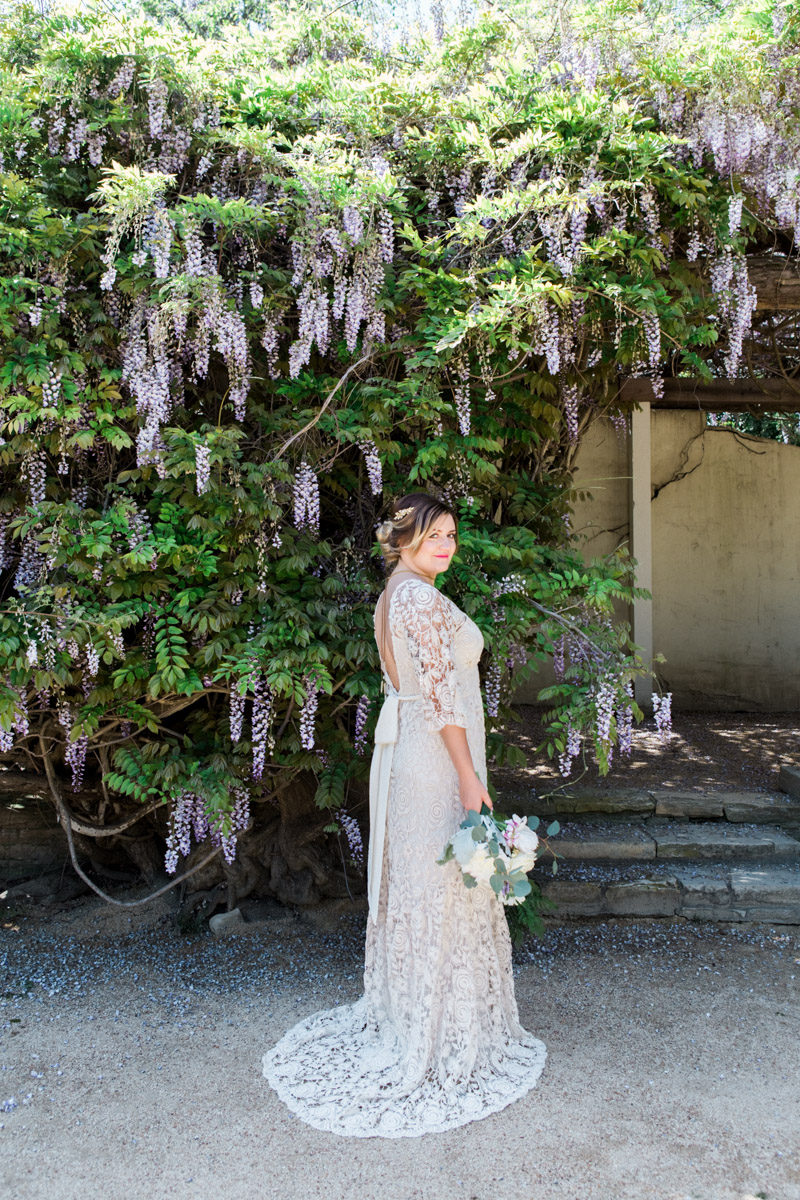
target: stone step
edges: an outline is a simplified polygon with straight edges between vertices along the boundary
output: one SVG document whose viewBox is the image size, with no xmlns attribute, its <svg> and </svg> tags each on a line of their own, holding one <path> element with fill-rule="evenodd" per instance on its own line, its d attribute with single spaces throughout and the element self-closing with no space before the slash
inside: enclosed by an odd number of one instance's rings
<svg viewBox="0 0 800 1200">
<path fill-rule="evenodd" d="M 800 864 L 777 864 L 762 862 L 735 865 L 722 862 L 675 866 L 665 872 L 656 864 L 642 866 L 637 873 L 628 868 L 618 871 L 608 867 L 604 872 L 582 871 L 579 877 L 561 873 L 544 881 L 538 869 L 533 876 L 544 894 L 558 906 L 544 915 L 546 921 L 607 915 L 639 917 L 683 917 L 687 919 L 800 925 Z"/>
<path fill-rule="evenodd" d="M 542 849 L 541 861 L 552 861 L 553 855 L 576 862 L 711 859 L 745 859 L 800 860 L 800 841 L 776 826 L 738 825 L 717 821 L 691 822 L 652 817 L 639 822 L 614 823 L 600 819 L 566 822 L 550 841 L 551 850 Z"/>
<path fill-rule="evenodd" d="M 719 859 L 735 858 L 800 859 L 800 842 L 777 826 L 748 824 L 735 825 L 725 822 L 682 822 L 655 816 L 644 823 L 645 832 L 656 842 L 656 859 Z"/>
<path fill-rule="evenodd" d="M 607 791 L 597 788 L 575 789 L 564 793 L 539 797 L 533 790 L 515 787 L 510 783 L 497 786 L 497 808 L 503 812 L 540 816 L 543 820 L 595 814 L 624 819 L 649 816 L 688 820 L 722 820 L 734 823 L 760 823 L 774 825 L 800 826 L 800 796 L 784 792 L 767 793 L 736 791 L 692 792 L 667 789 L 622 789 Z"/>
<path fill-rule="evenodd" d="M 779 775 L 779 786 L 782 791 L 799 800 L 800 800 L 800 766 L 789 764 L 785 764 L 780 768 Z"/>
</svg>

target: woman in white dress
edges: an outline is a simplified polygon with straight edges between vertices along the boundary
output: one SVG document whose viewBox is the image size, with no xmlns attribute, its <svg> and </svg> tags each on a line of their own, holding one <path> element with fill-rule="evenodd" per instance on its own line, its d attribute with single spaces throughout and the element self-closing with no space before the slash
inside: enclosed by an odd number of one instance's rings
<svg viewBox="0 0 800 1200">
<path fill-rule="evenodd" d="M 492 805 L 486 786 L 484 711 L 477 665 L 485 642 L 477 625 L 435 586 L 436 576 L 447 569 L 458 545 L 453 510 L 433 496 L 420 492 L 402 497 L 393 516 L 378 527 L 378 539 L 391 574 L 375 608 L 375 634 L 381 660 L 385 698 L 376 729 L 370 781 L 369 905 L 363 995 L 356 1003 L 317 1013 L 295 1025 L 263 1058 L 263 1074 L 291 1110 L 313 1127 L 349 1136 L 411 1137 L 449 1129 L 496 1112 L 527 1093 L 536 1084 L 547 1057 L 544 1044 L 521 1028 L 514 994 L 509 936 L 503 906 L 487 887 L 466 888 L 456 862 L 436 863 L 467 811 Z"/>
</svg>

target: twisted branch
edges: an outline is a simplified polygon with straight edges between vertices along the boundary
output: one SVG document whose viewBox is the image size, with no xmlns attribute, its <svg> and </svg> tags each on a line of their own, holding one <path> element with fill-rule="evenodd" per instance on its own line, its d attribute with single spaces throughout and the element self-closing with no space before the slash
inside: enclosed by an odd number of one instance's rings
<svg viewBox="0 0 800 1200">
<path fill-rule="evenodd" d="M 135 907 L 147 903 L 171 890 L 209 864 L 221 851 L 221 847 L 216 848 L 196 865 L 178 877 L 149 895 L 140 899 L 131 901 L 122 901 L 110 896 L 91 880 L 78 864 L 73 837 L 73 818 L 68 809 L 62 795 L 54 768 L 42 734 L 39 734 L 39 742 L 50 791 L 58 813 L 60 823 L 65 830 L 71 862 L 76 873 L 96 894 L 109 903 L 122 907 Z"/>
</svg>

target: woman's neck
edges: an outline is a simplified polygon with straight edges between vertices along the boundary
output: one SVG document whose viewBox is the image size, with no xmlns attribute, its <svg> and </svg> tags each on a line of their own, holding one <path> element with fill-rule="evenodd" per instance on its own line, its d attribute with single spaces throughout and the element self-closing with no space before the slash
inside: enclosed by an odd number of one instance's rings
<svg viewBox="0 0 800 1200">
<path fill-rule="evenodd" d="M 435 576 L 432 577 L 424 573 L 412 569 L 405 566 L 396 567 L 391 573 L 392 577 L 398 574 L 405 572 L 416 576 L 423 579 L 432 584 L 435 584 Z"/>
</svg>

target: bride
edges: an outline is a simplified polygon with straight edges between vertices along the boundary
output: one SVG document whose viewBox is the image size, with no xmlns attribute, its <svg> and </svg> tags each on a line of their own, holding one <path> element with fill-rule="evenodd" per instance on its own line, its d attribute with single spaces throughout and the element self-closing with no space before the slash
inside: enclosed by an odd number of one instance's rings
<svg viewBox="0 0 800 1200">
<path fill-rule="evenodd" d="M 364 995 L 355 1003 L 316 1013 L 291 1028 L 263 1058 L 263 1074 L 292 1111 L 315 1128 L 350 1136 L 412 1137 L 453 1128 L 497 1111 L 526 1094 L 536 1083 L 546 1060 L 545 1044 L 520 1027 L 513 986 L 510 941 L 503 906 L 487 887 L 466 888 L 456 862 L 436 862 L 467 811 L 492 805 L 486 784 L 484 711 L 477 665 L 485 642 L 477 625 L 435 586 L 437 576 L 448 568 L 458 544 L 455 515 L 448 506 L 425 492 L 403 496 L 393 516 L 378 526 L 377 535 L 390 574 L 375 609 L 374 624 L 386 694 L 376 729 L 370 779 L 369 910 L 365 950 Z"/>
</svg>

